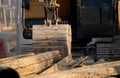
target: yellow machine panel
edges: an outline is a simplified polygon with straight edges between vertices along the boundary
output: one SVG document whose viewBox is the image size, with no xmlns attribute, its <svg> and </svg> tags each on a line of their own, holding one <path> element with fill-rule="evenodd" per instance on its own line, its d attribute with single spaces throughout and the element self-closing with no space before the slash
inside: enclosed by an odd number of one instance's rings
<svg viewBox="0 0 120 78">
<path fill-rule="evenodd" d="M 120 29 L 120 0 L 118 3 L 118 26 Z"/>
<path fill-rule="evenodd" d="M 30 2 L 30 8 L 29 6 L 30 9 L 29 10 L 25 10 L 25 18 L 45 18 L 44 7 L 44 2 L 40 2 L 34 1 L 35 2 Z"/>
</svg>

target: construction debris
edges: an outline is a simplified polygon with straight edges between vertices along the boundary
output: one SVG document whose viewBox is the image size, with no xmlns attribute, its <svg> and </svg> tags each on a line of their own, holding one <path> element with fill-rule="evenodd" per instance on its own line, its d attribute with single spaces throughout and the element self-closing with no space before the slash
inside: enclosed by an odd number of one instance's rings
<svg viewBox="0 0 120 78">
<path fill-rule="evenodd" d="M 83 57 L 79 58 L 78 61 L 74 64 L 73 64 L 71 68 L 73 68 L 82 66 L 85 61 L 86 59 L 87 61 L 88 56 L 84 57 L 83 59 Z"/>
<path fill-rule="evenodd" d="M 24 50 L 24 52 L 18 52 L 18 54 L 26 52 L 28 50 L 25 46 L 29 47 L 30 43 L 25 44 L 21 43 L 22 39 L 21 40 L 22 34 L 20 33 L 24 33 L 23 34 L 24 39 L 32 39 L 33 43 L 33 53 L 9 57 L 8 56 L 14 55 L 14 50 L 17 44 L 15 43 L 14 39 L 0 39 L 0 50 L 1 48 L 0 54 L 0 58 L 4 59 L 0 59 L 0 78 L 108 78 L 120 76 L 120 43 L 120 36 L 117 36 L 113 38 L 113 42 L 112 43 L 110 39 L 110 43 L 104 43 L 95 41 L 93 45 L 90 38 L 99 37 L 111 37 L 117 34 L 119 35 L 120 21 L 119 11 L 118 16 L 116 13 L 117 7 L 120 8 L 120 0 L 117 4 L 117 0 L 111 0 L 109 6 L 109 2 L 103 2 L 104 0 L 99 1 L 100 5 L 96 5 L 90 4 L 94 2 L 90 2 L 88 1 L 78 0 L 73 1 L 71 0 L 64 0 L 65 2 L 61 0 L 17 0 L 19 1 L 6 0 L 4 3 L 4 0 L 0 0 L 0 32 L 10 32 L 16 30 L 16 26 L 18 30 L 17 34 L 18 33 L 20 35 L 20 39 L 18 35 L 18 44 L 17 49 L 21 48 L 21 44 L 23 45 L 21 50 L 20 51 Z M 73 38 L 73 43 L 78 43 L 79 44 L 75 44 L 74 48 L 77 49 L 81 49 L 82 52 L 87 51 L 84 54 L 85 57 L 81 57 L 76 59 L 72 59 L 71 48 L 72 36 Z M 86 65 L 84 64 L 88 61 L 94 63 L 93 65 Z M 12 51 L 7 51 L 4 47 L 8 45 L 13 47 L 7 47 Z M 119 61 L 117 61 L 109 62 L 105 60 L 119 60 Z M 95 64 L 93 58 L 98 60 Z M 116 14 L 119 18 L 118 17 L 118 22 L 116 19 Z M 116 25 L 117 21 L 119 24 L 119 26 Z M 86 56 L 86 55 L 90 54 L 90 57 Z M 60 10 L 57 9 L 61 6 Z M 60 13 L 60 19 L 58 13 Z M 73 30 L 72 32 L 71 30 L 71 26 Z M 21 32 L 18 32 L 20 28 Z M 57 4 L 59 3 L 63 5 L 61 5 Z M 81 47 L 81 46 L 85 46 L 86 47 Z M 92 7 L 88 6 L 92 5 Z M 9 40 L 9 42 L 5 41 Z M 8 57 L 6 58 L 2 58 L 4 57 Z M 115 5 L 118 4 L 119 6 Z M 31 48 L 30 46 L 29 51 Z M 3 42 L 4 40 L 5 44 Z M 87 1 L 88 3 L 85 2 Z M 16 3 L 11 3 L 14 2 Z M 21 7 L 22 4 L 22 9 Z M 73 15 L 76 14 L 78 15 Z M 73 37 L 72 35 L 73 32 Z"/>
<path fill-rule="evenodd" d="M 54 72 L 60 71 L 63 70 L 69 69 L 69 67 L 67 67 L 67 64 L 71 63 L 72 61 L 73 63 L 73 60 L 71 56 L 68 56 L 66 57 L 57 63 L 52 66 L 48 69 L 41 73 L 38 73 L 42 75 L 47 74 Z"/>
<path fill-rule="evenodd" d="M 88 58 L 88 56 L 75 59 L 73 59 L 71 55 L 67 56 L 64 59 L 62 56 L 60 52 L 56 50 L 56 51 L 47 52 L 38 54 L 33 53 L 27 54 L 16 56 L 0 59 L 0 66 L 10 67 L 11 68 L 16 70 L 20 76 L 20 78 L 104 78 L 115 77 L 120 74 L 120 61 L 116 61 L 110 62 L 102 63 L 98 61 L 99 64 L 89 65 L 83 65 L 86 61 Z"/>
<path fill-rule="evenodd" d="M 119 75 L 120 73 L 120 61 L 113 61 L 115 62 L 111 62 L 100 64 L 88 66 L 76 68 L 68 70 L 65 70 L 61 71 L 48 74 L 42 75 L 37 75 L 33 78 L 103 78 Z"/>
<path fill-rule="evenodd" d="M 70 69 L 77 67 L 80 67 L 83 62 L 86 62 L 84 61 L 88 58 L 86 57 L 78 59 L 72 59 L 72 56 L 68 56 L 66 57 L 62 60 L 55 64 L 45 71 L 40 74 L 41 75 L 47 74 L 59 71 Z"/>
<path fill-rule="evenodd" d="M 19 56 L 11 57 L 0 59 L 0 66 L 4 66 L 9 67 L 15 69 L 16 69 L 16 70 L 20 75 L 21 77 L 29 75 L 34 74 L 39 71 L 49 67 L 50 66 L 57 62 L 61 59 L 61 56 L 59 51 L 50 51 L 52 52 L 48 52 L 39 54 L 36 55 L 32 53 L 33 54 L 28 54 Z"/>
</svg>

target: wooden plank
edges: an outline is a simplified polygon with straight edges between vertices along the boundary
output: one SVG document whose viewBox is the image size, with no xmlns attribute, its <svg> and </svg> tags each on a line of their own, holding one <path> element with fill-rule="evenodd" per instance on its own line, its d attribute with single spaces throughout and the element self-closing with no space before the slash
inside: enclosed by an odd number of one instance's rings
<svg viewBox="0 0 120 78">
<path fill-rule="evenodd" d="M 38 72 L 38 71 L 48 67 L 52 65 L 60 60 L 61 60 L 61 56 L 60 52 L 56 50 L 56 51 L 47 52 L 35 55 L 29 55 L 25 57 L 24 55 L 22 56 L 18 56 L 17 58 L 17 56 L 4 59 L 0 59 L 0 66 L 4 66 L 9 67 L 16 69 L 21 76 L 25 76 L 29 74 L 32 74 Z"/>
<path fill-rule="evenodd" d="M 48 51 L 50 51 L 59 50 L 63 58 L 64 57 L 68 55 L 71 55 L 71 46 L 66 46 L 68 47 L 64 46 L 45 46 L 47 47 L 43 46 L 45 47 L 34 47 L 33 51 L 36 53 L 42 53 Z"/>
<path fill-rule="evenodd" d="M 80 66 L 81 62 L 82 64 L 84 60 L 85 61 L 87 57 L 76 59 L 72 59 L 72 56 L 68 56 L 66 57 L 62 60 L 55 64 L 51 67 L 45 71 L 39 74 L 42 75 L 43 75 L 51 73 L 60 71 L 65 70 L 66 70 L 77 67 L 78 66 Z"/>
<path fill-rule="evenodd" d="M 25 57 L 27 57 L 35 55 L 35 53 L 30 53 L 28 54 L 24 54 L 15 56 L 4 58 L 0 59 L 0 63 L 4 62 L 8 62 L 13 60 Z"/>
<path fill-rule="evenodd" d="M 73 64 L 71 68 L 76 68 L 74 67 L 81 66 L 79 65 L 85 62 L 85 61 L 88 57 L 89 56 L 87 56 L 83 58 L 79 58 L 77 62 L 78 63 Z"/>
<path fill-rule="evenodd" d="M 41 73 L 39 74 L 43 75 L 48 74 L 54 72 L 61 71 L 62 70 L 69 69 L 66 65 L 69 63 L 73 62 L 72 56 L 68 56 L 66 57 L 62 60 L 52 66 L 48 69 Z"/>
<path fill-rule="evenodd" d="M 81 69 L 77 70 L 79 69 L 71 70 L 63 71 L 49 74 L 40 76 L 36 76 L 32 78 L 105 78 L 109 76 L 119 75 L 118 74 L 117 72 L 116 74 L 116 68 L 110 67 L 102 67 L 100 68 L 96 68 L 92 69 L 92 68 L 81 70 L 83 71 L 78 71 Z M 120 70 L 120 69 L 119 65 L 117 69 Z"/>
<path fill-rule="evenodd" d="M 117 75 L 120 74 L 120 70 L 119 72 L 120 68 L 120 61 L 113 61 L 115 62 L 110 62 L 106 63 L 98 64 L 90 66 L 81 67 L 68 70 L 65 70 L 54 73 L 52 73 L 44 75 L 37 75 L 33 78 L 105 78 L 111 76 Z"/>
<path fill-rule="evenodd" d="M 51 66 L 53 61 L 53 59 L 48 59 L 50 60 L 47 60 L 43 62 L 39 63 L 31 64 L 30 65 L 19 68 L 16 69 L 21 76 L 27 76 L 25 75 L 35 74 L 40 71 L 46 68 Z"/>
</svg>

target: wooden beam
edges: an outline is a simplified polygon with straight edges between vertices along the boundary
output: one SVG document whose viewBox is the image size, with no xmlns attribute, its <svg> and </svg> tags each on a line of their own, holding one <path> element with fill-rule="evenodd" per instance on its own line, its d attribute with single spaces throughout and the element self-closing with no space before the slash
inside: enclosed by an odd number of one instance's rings
<svg viewBox="0 0 120 78">
<path fill-rule="evenodd" d="M 30 54 L 25 54 L 14 56 L 5 58 L 1 58 L 0 61 L 0 63 L 4 62 L 8 62 L 13 60 L 25 57 L 34 56 L 36 54 L 34 53 L 28 53 Z"/>
<path fill-rule="evenodd" d="M 57 63 L 52 66 L 48 69 L 41 73 L 40 72 L 41 75 L 48 74 L 54 72 L 65 70 L 66 70 L 77 67 L 79 66 L 80 68 L 80 64 L 84 62 L 88 57 L 87 56 L 83 58 L 76 59 L 72 59 L 72 55 L 71 57 L 70 55 L 66 57 Z"/>
<path fill-rule="evenodd" d="M 120 74 L 120 61 L 114 61 L 116 62 L 111 62 L 100 64 L 89 66 L 76 68 L 68 70 L 65 70 L 49 74 L 43 75 L 37 75 L 33 78 L 103 78 L 116 75 Z"/>
<path fill-rule="evenodd" d="M 40 72 L 41 75 L 48 74 L 50 73 L 59 71 L 68 69 L 70 68 L 66 66 L 67 64 L 72 62 L 75 61 L 71 58 L 73 57 L 69 55 L 69 56 L 66 57 L 57 63 L 52 66 L 48 69 L 41 73 Z"/>
<path fill-rule="evenodd" d="M 24 57 L 19 56 L 17 57 L 18 56 L 6 58 L 4 59 L 0 59 L 0 66 L 4 66 L 12 68 L 17 70 L 17 72 L 21 75 L 19 76 L 24 76 L 32 74 L 34 74 L 39 71 L 44 69 L 52 65 L 56 62 L 60 60 L 61 60 L 61 56 L 59 51 L 56 50 L 56 51 L 47 52 L 35 55 L 31 54 L 33 55 L 30 54 L 26 55 L 26 58 L 25 55 L 23 55 Z"/>
</svg>

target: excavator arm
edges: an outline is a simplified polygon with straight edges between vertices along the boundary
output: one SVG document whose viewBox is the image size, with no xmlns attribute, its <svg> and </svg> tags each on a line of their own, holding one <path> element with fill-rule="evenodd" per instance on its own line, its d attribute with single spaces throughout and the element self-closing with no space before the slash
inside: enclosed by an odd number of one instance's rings
<svg viewBox="0 0 120 78">
<path fill-rule="evenodd" d="M 61 6 L 55 2 L 57 1 L 55 0 L 46 0 L 45 9 L 45 13 L 46 19 L 45 24 L 48 25 L 54 24 L 58 24 L 59 20 L 58 15 L 58 8 Z"/>
</svg>

